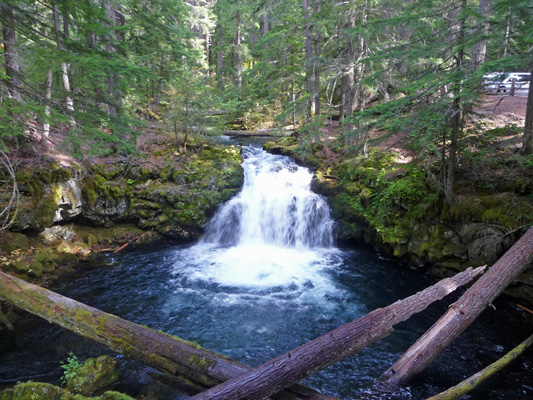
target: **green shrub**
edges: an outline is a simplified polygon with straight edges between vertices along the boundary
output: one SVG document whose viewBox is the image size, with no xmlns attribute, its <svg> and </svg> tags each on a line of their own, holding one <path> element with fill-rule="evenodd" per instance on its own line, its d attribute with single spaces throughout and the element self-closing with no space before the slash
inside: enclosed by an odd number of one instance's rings
<svg viewBox="0 0 533 400">
<path fill-rule="evenodd" d="M 63 384 L 67 384 L 67 381 L 72 380 L 79 376 L 82 368 L 83 364 L 73 353 L 70 353 L 68 357 L 66 362 L 61 362 L 61 367 L 65 370 L 61 381 Z M 78 392 L 80 388 L 76 388 Z"/>
</svg>

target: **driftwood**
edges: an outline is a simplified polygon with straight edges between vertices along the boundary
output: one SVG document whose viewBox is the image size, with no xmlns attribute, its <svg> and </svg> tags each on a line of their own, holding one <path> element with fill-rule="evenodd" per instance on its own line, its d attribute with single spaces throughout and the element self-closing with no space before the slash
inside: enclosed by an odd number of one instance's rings
<svg viewBox="0 0 533 400">
<path fill-rule="evenodd" d="M 471 391 L 487 379 L 489 378 L 523 353 L 533 342 L 533 334 L 501 358 L 475 374 L 458 384 L 426 400 L 454 400 Z"/>
<path fill-rule="evenodd" d="M 133 323 L 22 280 L 0 271 L 0 297 L 21 308 L 78 334 L 96 341 L 119 353 L 130 357 L 169 374 L 180 377 L 181 385 L 193 394 L 251 370 L 251 368 L 228 358 L 202 348 L 198 345 L 164 333 Z M 284 399 L 331 400 L 335 398 L 319 393 L 302 385 L 296 385 L 281 394 Z"/>
<path fill-rule="evenodd" d="M 459 287 L 469 282 L 484 271 L 484 267 L 480 267 L 474 270 L 469 269 L 450 278 L 444 279 L 420 292 L 386 307 L 377 309 L 356 320 L 346 324 L 316 339 L 267 362 L 252 370 L 198 395 L 191 397 L 191 400 L 217 400 L 264 399 L 284 388 L 297 382 L 309 375 L 357 352 L 391 333 L 395 325 L 410 318 L 414 314 L 422 311 L 434 302 L 444 297 Z"/>
<path fill-rule="evenodd" d="M 431 328 L 412 345 L 396 363 L 385 372 L 376 386 L 379 391 L 392 390 L 406 383 L 422 371 L 453 342 L 510 283 L 519 274 L 533 261 L 533 226 L 478 280 L 478 281 L 467 290 Z"/>
</svg>

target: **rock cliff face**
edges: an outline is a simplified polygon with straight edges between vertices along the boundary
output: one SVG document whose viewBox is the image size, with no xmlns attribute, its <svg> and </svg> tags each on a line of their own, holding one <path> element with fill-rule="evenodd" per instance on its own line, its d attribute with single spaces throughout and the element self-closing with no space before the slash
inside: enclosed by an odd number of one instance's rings
<svg viewBox="0 0 533 400">
<path fill-rule="evenodd" d="M 111 226 L 117 223 L 134 223 L 143 229 L 156 231 L 163 235 L 177 239 L 188 240 L 196 238 L 201 234 L 203 225 L 219 204 L 227 200 L 240 189 L 243 179 L 240 150 L 235 146 L 220 147 L 204 146 L 196 152 L 190 154 L 164 153 L 147 160 L 108 160 L 98 163 L 88 163 L 83 167 L 68 169 L 53 165 L 45 169 L 41 168 L 27 171 L 19 177 L 22 191 L 22 206 L 11 231 L 27 233 L 41 232 L 55 224 L 73 222 L 97 226 Z"/>
</svg>

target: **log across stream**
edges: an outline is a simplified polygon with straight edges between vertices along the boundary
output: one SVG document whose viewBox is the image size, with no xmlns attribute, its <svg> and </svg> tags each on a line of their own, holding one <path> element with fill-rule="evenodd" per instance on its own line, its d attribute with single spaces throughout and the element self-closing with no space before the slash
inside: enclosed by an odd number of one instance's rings
<svg viewBox="0 0 533 400">
<path fill-rule="evenodd" d="M 181 246 L 173 244 L 125 249 L 114 255 L 103 255 L 99 266 L 88 268 L 60 281 L 53 290 L 115 315 L 198 343 L 207 349 L 221 353 L 251 366 L 255 366 L 377 308 L 413 294 L 431 284 L 432 280 L 380 257 L 368 248 L 337 249 L 329 241 L 326 230 L 307 240 L 297 236 L 308 229 L 305 224 L 299 230 L 275 229 L 276 216 L 272 214 L 268 231 L 271 244 L 259 246 L 258 241 L 242 243 L 237 232 L 246 232 L 247 239 L 256 234 L 252 226 L 235 228 L 219 235 L 220 231 L 211 232 L 203 243 Z M 424 399 L 459 382 L 495 360 L 530 335 L 531 325 L 522 320 L 513 320 L 512 305 L 504 300 L 495 302 L 496 310 L 488 310 L 412 385 L 393 394 L 392 399 Z M 0 353 L 0 385 L 27 380 L 58 382 L 62 372 L 60 364 L 71 352 L 82 358 L 109 353 L 107 349 L 37 318 L 29 316 L 18 326 L 18 338 L 11 349 Z M 359 353 L 308 378 L 305 383 L 324 393 L 348 400 L 360 395 L 441 315 L 458 295 L 453 294 L 422 313 L 399 325 L 393 334 Z M 533 365 L 526 355 L 502 372 L 502 377 L 477 390 L 475 399 L 524 399 L 532 395 Z M 134 393 L 142 389 L 151 369 L 120 356 L 122 365 L 123 387 Z M 319 198 L 305 192 L 305 185 L 295 185 L 293 194 L 282 199 L 278 188 L 263 195 L 289 204 L 286 210 L 309 209 L 309 204 L 322 206 Z M 261 193 L 243 193 L 223 219 L 237 218 L 238 211 L 248 201 L 261 202 Z M 304 172 L 280 157 L 282 163 L 268 169 L 289 174 L 301 174 L 301 179 L 306 179 Z M 273 186 L 266 176 L 255 176 L 256 183 Z M 187 398 L 160 391 L 161 399 Z M 326 227 L 327 213 L 312 217 Z M 306 201 L 291 203 L 294 196 L 304 196 Z M 246 222 L 257 218 L 250 209 Z M 283 175 L 273 179 L 284 187 Z M 300 226 L 301 221 L 294 219 L 291 226 Z M 260 170 L 262 164 L 254 164 L 254 171 Z M 284 240 L 293 241 L 293 245 L 283 244 Z M 279 204 L 270 208 L 279 211 Z"/>
</svg>

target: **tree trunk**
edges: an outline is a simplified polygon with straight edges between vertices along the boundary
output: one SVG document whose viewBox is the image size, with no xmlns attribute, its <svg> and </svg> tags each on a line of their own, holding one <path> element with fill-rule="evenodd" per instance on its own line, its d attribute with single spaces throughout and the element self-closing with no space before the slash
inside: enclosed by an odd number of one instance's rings
<svg viewBox="0 0 533 400">
<path fill-rule="evenodd" d="M 206 61 L 206 77 L 210 77 L 210 44 L 211 39 L 210 32 L 206 31 L 204 35 L 204 45 Z"/>
<path fill-rule="evenodd" d="M 424 335 L 420 337 L 394 365 L 387 370 L 381 378 L 380 389 L 390 390 L 408 382 L 422 371 L 452 343 L 510 283 L 519 274 L 533 261 L 533 226 L 474 284 L 449 309 Z"/>
<path fill-rule="evenodd" d="M 26 282 L 10 275 L 0 272 L 0 298 L 5 300 L 27 311 L 74 332 L 104 345 L 116 352 L 130 357 L 172 375 L 181 376 L 188 385 L 188 389 L 198 391 L 213 386 L 251 370 L 251 368 L 216 353 L 203 349 L 198 345 L 164 333 L 130 322 L 35 285 Z M 289 399 L 326 400 L 334 400 L 334 398 L 319 393 L 302 385 L 296 385 L 281 394 Z"/>
<path fill-rule="evenodd" d="M 489 31 L 489 25 L 488 20 L 492 7 L 492 0 L 479 0 L 478 12 L 480 15 L 482 20 L 478 25 L 478 33 L 482 36 L 479 41 L 472 46 L 472 52 L 471 56 L 472 68 L 474 71 L 480 68 L 485 61 L 487 44 L 487 40 L 485 37 Z"/>
<path fill-rule="evenodd" d="M 321 56 L 321 36 L 320 27 L 316 25 L 315 34 L 315 45 L 314 60 L 313 65 L 315 77 L 314 78 L 314 91 L 315 115 L 321 115 L 320 92 L 320 82 L 321 68 L 319 60 Z M 316 0 L 316 14 L 320 17 L 321 9 L 321 0 Z"/>
<path fill-rule="evenodd" d="M 528 95 L 526 111 L 526 117 L 525 121 L 523 138 L 522 143 L 522 147 L 519 154 L 525 155 L 529 155 L 533 154 L 533 86 L 531 81 Z M 533 60 L 532 58 L 531 74 L 533 77 Z"/>
<path fill-rule="evenodd" d="M 483 272 L 484 266 L 475 270 L 469 269 L 451 278 L 444 279 L 420 292 L 386 307 L 377 309 L 356 320 L 346 324 L 314 340 L 273 359 L 246 373 L 191 398 L 191 400 L 228 400 L 263 399 L 278 391 L 282 388 L 287 387 L 317 371 L 326 367 L 361 350 L 391 333 L 395 325 L 422 311 L 435 301 L 441 299 L 458 287 L 470 282 L 473 278 Z"/>
<path fill-rule="evenodd" d="M 22 100 L 20 89 L 21 89 L 20 68 L 18 61 L 18 52 L 16 46 L 16 41 L 15 20 L 12 6 L 5 2 L 0 2 L 0 9 L 3 15 L 2 22 L 2 32 L 3 36 L 5 72 L 8 79 L 7 86 L 11 97 L 18 101 Z"/>
<path fill-rule="evenodd" d="M 223 28 L 220 22 L 217 26 L 217 69 L 216 67 L 217 85 L 219 90 L 222 91 L 224 90 L 223 75 L 223 52 L 222 48 L 223 44 Z"/>
<path fill-rule="evenodd" d="M 309 113 L 312 118 L 316 111 L 315 96 L 315 75 L 313 65 L 313 40 L 311 20 L 311 8 L 309 2 L 312 0 L 302 0 L 303 19 L 304 27 L 304 41 L 305 59 L 306 81 L 306 90 L 309 97 Z"/>
<path fill-rule="evenodd" d="M 64 25 L 63 34 L 61 31 L 60 17 L 58 12 L 57 5 L 53 5 L 52 9 L 54 24 L 55 33 L 57 46 L 61 51 L 66 51 L 62 34 L 68 37 L 68 23 L 65 17 L 63 27 Z M 66 96 L 65 100 L 68 112 L 74 111 L 74 105 L 73 100 L 70 96 L 71 89 L 70 86 L 70 81 L 68 73 L 68 66 L 66 62 L 61 62 L 62 79 L 63 87 Z"/>
<path fill-rule="evenodd" d="M 41 144 L 48 148 L 48 138 L 50 130 L 50 116 L 51 112 L 50 109 L 50 105 L 52 94 L 52 90 L 53 74 L 52 70 L 48 70 L 46 79 L 45 84 L 45 97 L 46 101 L 45 110 L 45 120 L 43 124 L 43 129 L 41 139 Z"/>
<path fill-rule="evenodd" d="M 240 10 L 237 10 L 236 15 L 237 24 L 236 43 L 236 55 L 237 77 L 237 89 L 239 93 L 242 91 L 242 79 L 243 63 L 242 59 L 241 38 L 241 23 Z"/>
<path fill-rule="evenodd" d="M 450 123 L 451 127 L 450 142 L 448 154 L 446 180 L 444 185 L 446 202 L 451 205 L 453 201 L 454 192 L 453 189 L 457 157 L 459 136 L 463 126 L 461 91 L 461 84 L 462 77 L 459 75 L 454 83 L 453 91 L 454 95 L 454 99 L 452 103 Z M 465 23 L 464 18 L 459 20 L 460 12 L 466 9 L 466 0 L 462 0 L 462 7 L 450 13 L 452 18 L 457 21 L 457 25 L 452 27 L 452 35 L 455 39 L 458 49 L 455 56 L 455 71 L 459 72 L 463 70 L 463 64 L 464 54 L 463 45 L 465 33 Z"/>
<path fill-rule="evenodd" d="M 269 31 L 269 24 L 268 11 L 265 9 L 263 12 L 263 21 L 262 32 L 263 36 L 267 35 Z"/>
<path fill-rule="evenodd" d="M 117 39 L 114 31 L 116 23 L 116 14 L 114 4 L 109 0 L 104 0 L 104 4 L 107 22 L 104 23 L 108 31 L 105 36 L 106 40 L 105 47 L 108 54 L 111 58 L 116 52 L 115 43 Z M 118 116 L 118 109 L 121 105 L 121 96 L 117 88 L 117 76 L 115 72 L 109 71 L 107 78 L 108 111 L 111 116 Z"/>
<path fill-rule="evenodd" d="M 341 79 L 340 92 L 340 97 L 339 116 L 339 120 L 341 126 L 344 123 L 344 119 L 346 99 L 347 85 L 347 78 L 344 74 Z"/>
<path fill-rule="evenodd" d="M 355 71 L 354 64 L 355 50 L 353 37 L 349 36 L 346 52 L 346 61 L 347 67 L 346 80 L 345 103 L 346 101 L 345 110 L 346 118 L 350 118 L 353 114 L 355 107 L 355 92 L 354 88 L 355 80 Z M 350 10 L 348 24 L 348 28 L 351 29 L 355 28 L 356 18 L 354 10 Z M 353 130 L 353 125 L 349 123 L 345 127 L 346 132 Z M 349 142 L 345 143 L 349 145 Z"/>
<path fill-rule="evenodd" d="M 511 5 L 508 10 L 506 21 L 505 38 L 503 46 L 503 53 L 501 58 L 506 58 L 509 50 L 510 44 L 510 37 L 512 22 L 512 16 Z"/>
<path fill-rule="evenodd" d="M 426 400 L 454 400 L 469 392 L 478 386 L 497 372 L 499 371 L 523 353 L 533 342 L 533 334 L 500 359 L 458 384 Z"/>
</svg>

